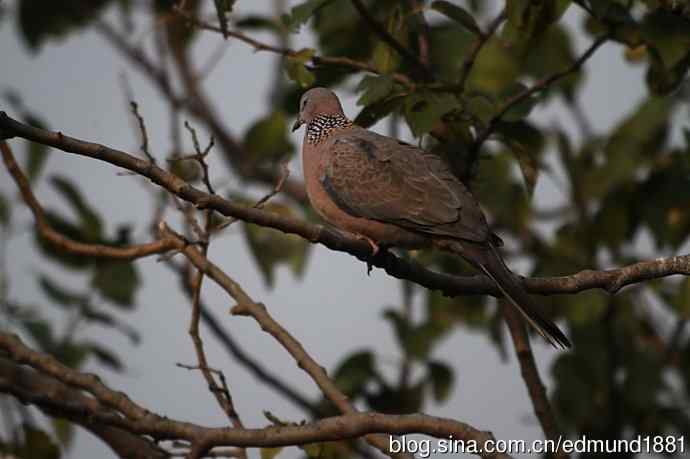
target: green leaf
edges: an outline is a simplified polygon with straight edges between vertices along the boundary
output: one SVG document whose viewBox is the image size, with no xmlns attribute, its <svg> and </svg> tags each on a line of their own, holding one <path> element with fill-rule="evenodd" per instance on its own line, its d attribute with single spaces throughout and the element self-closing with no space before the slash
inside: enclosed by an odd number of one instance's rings
<svg viewBox="0 0 690 459">
<path fill-rule="evenodd" d="M 260 455 L 261 459 L 273 459 L 284 449 L 281 447 L 266 448 L 268 447 L 264 448 L 260 448 Z"/>
<path fill-rule="evenodd" d="M 88 241 L 97 242 L 101 241 L 103 237 L 103 232 L 102 221 L 99 215 L 90 206 L 86 201 L 79 190 L 69 179 L 58 176 L 52 176 L 51 182 L 57 192 L 65 198 L 79 217 L 82 236 Z"/>
<path fill-rule="evenodd" d="M 539 173 L 541 155 L 545 144 L 544 138 L 540 131 L 532 125 L 525 122 L 518 122 L 516 123 L 501 123 L 497 130 L 501 135 L 503 142 L 510 147 L 512 152 L 518 160 L 525 183 L 528 196 L 532 197 Z"/>
<path fill-rule="evenodd" d="M 118 261 L 108 261 L 96 265 L 91 281 L 91 285 L 105 298 L 120 306 L 127 307 L 133 306 L 135 294 L 140 284 L 140 280 L 138 272 L 133 263 Z"/>
<path fill-rule="evenodd" d="M 33 182 L 40 174 L 43 169 L 47 159 L 49 149 L 46 145 L 36 142 L 27 142 L 27 163 L 25 168 L 27 172 L 27 176 L 30 182 Z M 24 117 L 24 121 L 30 125 L 42 129 L 47 129 L 47 125 L 39 118 L 31 114 L 26 114 Z"/>
<path fill-rule="evenodd" d="M 431 361 L 427 364 L 428 366 L 429 374 L 428 378 L 431 385 L 434 398 L 438 403 L 445 401 L 449 397 L 454 381 L 454 373 L 452 368 L 443 363 L 435 361 Z"/>
<path fill-rule="evenodd" d="M 287 156 L 293 151 L 293 147 L 289 140 L 287 126 L 287 116 L 282 110 L 277 110 L 256 122 L 250 127 L 245 135 L 244 142 L 245 149 L 252 157 L 252 161 L 269 161 L 274 163 Z"/>
<path fill-rule="evenodd" d="M 281 31 L 280 25 L 276 21 L 269 17 L 257 15 L 247 15 L 234 22 L 235 26 L 242 29 L 255 30 L 265 30 L 277 33 Z"/>
<path fill-rule="evenodd" d="M 467 30 L 479 36 L 483 35 L 474 18 L 471 13 L 459 6 L 446 1 L 442 1 L 434 1 L 431 5 L 431 9 L 438 11 L 462 25 Z"/>
<path fill-rule="evenodd" d="M 50 39 L 62 37 L 90 24 L 112 0 L 93 0 L 86 2 L 79 1 L 61 2 L 47 2 L 40 0 L 22 0 L 18 5 L 18 22 L 21 36 L 32 51 L 38 50 L 43 43 Z"/>
<path fill-rule="evenodd" d="M 357 91 L 362 93 L 357 102 L 357 105 L 364 106 L 368 106 L 385 98 L 390 94 L 394 87 L 394 79 L 389 75 L 374 76 L 368 75 L 362 79 L 357 87 Z"/>
<path fill-rule="evenodd" d="M 293 33 L 298 32 L 302 25 L 306 23 L 313 14 L 332 0 L 308 0 L 290 9 L 290 13 L 282 16 L 283 23 L 289 31 Z"/>
<path fill-rule="evenodd" d="M 402 94 L 395 94 L 366 106 L 360 112 L 354 119 L 354 124 L 366 128 L 370 127 L 391 113 L 402 108 L 406 96 Z"/>
<path fill-rule="evenodd" d="M 503 121 L 510 122 L 519 121 L 527 117 L 539 100 L 536 96 L 532 95 L 521 102 L 512 106 L 502 118 Z M 501 99 L 503 103 L 507 103 L 513 98 L 523 93 L 528 89 L 526 85 L 515 81 L 499 93 L 499 99 Z"/>
<path fill-rule="evenodd" d="M 572 0 L 546 0 L 542 1 L 520 0 L 507 0 L 506 5 L 507 20 L 502 32 L 502 37 L 510 49 L 520 57 L 524 57 L 526 52 L 530 50 L 530 44 L 548 29 L 550 25 L 558 21 L 570 5 Z"/>
<path fill-rule="evenodd" d="M 352 354 L 344 361 L 339 366 L 334 373 L 334 380 L 340 389 L 346 394 L 351 397 L 359 394 L 365 387 L 372 377 L 376 374 L 374 366 L 374 356 L 372 352 L 368 351 L 363 351 Z"/>
<path fill-rule="evenodd" d="M 645 42 L 657 50 L 664 66 L 668 69 L 672 68 L 690 53 L 690 23 L 688 19 L 677 14 L 666 12 L 661 9 L 658 9 L 653 12 L 648 14 L 644 17 L 642 28 L 642 36 Z"/>
<path fill-rule="evenodd" d="M 68 367 L 76 369 L 81 367 L 89 354 L 89 350 L 87 346 L 69 341 L 63 341 L 56 346 L 50 349 L 45 349 L 50 353 L 59 361 Z"/>
<path fill-rule="evenodd" d="M 566 27 L 560 24 L 556 24 L 548 28 L 530 48 L 525 61 L 526 72 L 537 79 L 543 79 L 555 73 L 560 72 L 569 67 L 576 61 L 576 56 L 571 33 Z M 575 91 L 583 79 L 584 72 L 580 71 L 560 79 L 544 92 L 545 97 L 551 94 L 558 94 L 551 89 L 561 90 L 568 100 L 572 100 L 575 95 Z"/>
<path fill-rule="evenodd" d="M 315 75 L 306 67 L 305 63 L 309 61 L 315 54 L 315 50 L 311 49 L 302 49 L 296 54 L 288 56 L 285 62 L 286 71 L 290 79 L 299 84 L 303 89 L 313 85 L 316 79 Z"/>
<path fill-rule="evenodd" d="M 120 372 L 125 368 L 119 357 L 110 350 L 97 343 L 90 343 L 86 345 L 88 352 L 102 365 L 115 371 Z"/>
<path fill-rule="evenodd" d="M 374 48 L 372 60 L 375 67 L 380 73 L 385 74 L 392 73 L 399 67 L 401 59 L 399 53 L 381 39 Z M 407 46 L 408 36 L 408 30 L 406 21 L 401 9 L 397 7 L 389 18 L 386 24 L 386 31 L 403 46 Z"/>
<path fill-rule="evenodd" d="M 88 298 L 87 296 L 72 292 L 65 288 L 58 285 L 48 277 L 42 274 L 39 277 L 39 284 L 44 294 L 54 302 L 61 305 L 68 306 L 83 304 L 87 302 Z"/>
<path fill-rule="evenodd" d="M 296 276 L 302 276 L 306 265 L 311 244 L 302 238 L 292 234 L 286 234 L 269 228 L 251 224 L 243 224 L 243 231 L 251 252 L 268 286 L 272 288 L 274 281 L 274 269 L 281 264 L 288 265 Z M 282 215 L 293 215 L 293 211 L 288 207 L 281 204 L 272 203 L 264 207 L 264 210 Z"/>
<path fill-rule="evenodd" d="M 63 418 L 51 418 L 51 422 L 53 427 L 53 430 L 56 436 L 65 449 L 69 449 L 72 444 L 74 438 L 75 430 L 74 424 L 70 422 Z"/>
<path fill-rule="evenodd" d="M 508 47 L 498 38 L 493 35 L 485 44 L 481 49 L 476 59 L 468 79 L 468 87 L 481 92 L 494 95 L 498 94 L 515 81 L 520 71 L 520 60 L 518 55 Z"/>
<path fill-rule="evenodd" d="M 452 111 L 460 108 L 459 102 L 451 95 L 443 95 L 432 93 L 415 93 L 405 98 L 405 109 L 404 114 L 407 122 L 414 136 L 417 137 L 432 130 L 435 126 L 437 122 L 441 120 L 442 116 Z"/>
<path fill-rule="evenodd" d="M 4 194 L 0 193 L 0 226 L 5 227 L 5 228 L 9 226 L 11 219 L 11 208 Z"/>
<path fill-rule="evenodd" d="M 35 342 L 39 345 L 42 350 L 51 350 L 54 346 L 53 330 L 50 323 L 46 320 L 30 318 L 21 322 L 23 327 Z"/>
<path fill-rule="evenodd" d="M 59 448 L 45 431 L 36 428 L 27 423 L 22 425 L 24 442 L 22 446 L 17 446 L 13 452 L 16 457 L 23 459 L 59 459 L 61 455 Z"/>
</svg>

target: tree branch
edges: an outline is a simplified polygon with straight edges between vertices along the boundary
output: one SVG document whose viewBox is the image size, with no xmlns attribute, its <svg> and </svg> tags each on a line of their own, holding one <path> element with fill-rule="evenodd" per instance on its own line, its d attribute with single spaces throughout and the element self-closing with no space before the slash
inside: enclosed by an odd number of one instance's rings
<svg viewBox="0 0 690 459">
<path fill-rule="evenodd" d="M 345 57 L 335 56 L 320 56 L 316 55 L 311 58 L 311 62 L 315 65 L 330 65 L 350 68 L 353 70 L 363 71 L 376 74 L 380 73 L 376 67 L 368 63 Z M 298 55 L 299 51 L 289 48 L 276 46 L 262 42 L 238 31 L 234 30 L 227 30 L 228 36 L 238 39 L 258 51 L 267 51 L 287 57 Z M 221 34 L 223 34 L 223 30 L 219 27 L 204 21 L 185 11 L 176 8 L 175 11 L 189 23 L 201 29 Z M 415 84 L 410 78 L 403 74 L 399 73 L 393 73 L 392 76 L 394 80 L 408 88 L 414 88 Z"/>
<path fill-rule="evenodd" d="M 256 302 L 244 291 L 242 287 L 206 258 L 205 254 L 190 245 L 179 235 L 175 233 L 163 223 L 161 223 L 160 230 L 162 236 L 176 238 L 178 242 L 178 248 L 199 271 L 209 276 L 238 303 L 231 311 L 233 315 L 244 315 L 253 317 L 260 325 L 262 329 L 272 335 L 296 361 L 299 367 L 305 371 L 317 385 L 323 394 L 344 414 L 350 414 L 358 412 L 349 402 L 347 398 L 327 375 L 325 370 L 305 351 L 302 345 L 271 317 L 264 305 Z M 377 435 L 366 436 L 367 441 L 385 454 L 396 456 L 389 451 L 387 438 Z"/>
<path fill-rule="evenodd" d="M 52 228 L 48 222 L 43 209 L 31 190 L 30 183 L 17 164 L 10 147 L 6 141 L 0 139 L 0 150 L 6 168 L 16 183 L 22 197 L 33 214 L 38 232 L 41 237 L 61 250 L 80 255 L 99 258 L 109 258 L 123 260 L 132 260 L 169 251 L 174 247 L 174 240 L 163 238 L 150 243 L 123 247 L 117 247 L 98 244 L 88 244 L 75 241 L 66 237 Z"/>
<path fill-rule="evenodd" d="M 79 391 L 71 388 L 54 378 L 43 375 L 33 370 L 23 367 L 8 359 L 0 357 L 0 391 L 12 395 L 22 402 L 35 404 L 41 411 L 50 416 L 65 418 L 91 432 L 108 445 L 119 457 L 131 459 L 161 459 L 166 458 L 167 454 L 152 442 L 140 436 L 118 428 L 100 424 L 93 423 L 87 413 L 91 411 L 99 411 L 103 409 L 96 399 L 84 395 Z M 66 410 L 64 404 L 69 404 L 70 408 Z"/>
<path fill-rule="evenodd" d="M 536 93 L 545 90 L 558 80 L 577 72 L 594 53 L 595 51 L 609 39 L 609 35 L 603 35 L 595 40 L 583 54 L 565 70 L 553 74 L 539 81 L 532 86 L 513 96 L 505 103 L 489 121 L 485 129 L 481 131 L 474 143 L 471 151 L 478 152 L 483 144 L 495 130 L 501 120 L 512 108 L 531 97 Z"/>
<path fill-rule="evenodd" d="M 361 0 L 352 0 L 350 1 L 369 28 L 384 42 L 397 52 L 401 57 L 417 68 L 426 79 L 432 81 L 433 77 L 430 70 L 420 59 L 404 46 L 387 31 L 369 12 Z"/>
<path fill-rule="evenodd" d="M 458 421 L 419 414 L 399 416 L 374 413 L 356 413 L 333 417 L 310 423 L 253 429 L 210 428 L 191 423 L 173 420 L 149 411 L 133 402 L 124 393 L 114 391 L 103 384 L 97 376 L 80 372 L 63 365 L 51 356 L 36 352 L 25 346 L 16 335 L 0 333 L 0 348 L 8 354 L 8 358 L 21 365 L 27 365 L 39 372 L 56 379 L 65 385 L 88 392 L 95 397 L 94 403 L 74 405 L 71 400 L 49 392 L 32 392 L 22 393 L 24 402 L 39 406 L 48 405 L 62 416 L 79 415 L 93 423 L 116 428 L 138 435 L 147 435 L 159 440 L 167 439 L 184 440 L 194 444 L 202 444 L 208 448 L 219 446 L 261 447 L 293 446 L 328 441 L 336 441 L 355 438 L 374 433 L 401 434 L 421 433 L 439 438 L 475 441 L 480 448 L 495 438 L 488 432 L 480 431 L 469 425 Z M 489 459 L 509 457 L 505 455 L 485 453 L 482 457 Z M 10 390 L 0 383 L 0 391 Z"/>
<path fill-rule="evenodd" d="M 517 309 L 510 305 L 502 304 L 502 311 L 508 325 L 514 348 L 521 370 L 521 374 L 529 395 L 536 416 L 546 437 L 557 444 L 558 440 L 562 435 L 559 430 L 548 399 L 545 388 L 538 371 L 523 318 Z M 552 454 L 555 457 L 564 459 L 570 457 L 561 450 Z"/>
<path fill-rule="evenodd" d="M 455 276 L 431 271 L 416 263 L 401 258 L 387 251 L 381 251 L 373 258 L 368 243 L 355 237 L 321 225 L 315 225 L 293 218 L 237 204 L 218 196 L 212 196 L 195 188 L 178 177 L 150 163 L 127 153 L 94 143 L 88 142 L 24 124 L 0 111 L 0 138 L 16 136 L 47 145 L 66 152 L 96 159 L 124 168 L 143 176 L 181 198 L 194 204 L 199 208 L 210 208 L 224 215 L 288 233 L 296 234 L 312 242 L 320 243 L 333 250 L 345 252 L 384 270 L 393 277 L 410 280 L 428 288 L 441 291 L 448 296 L 467 295 L 485 295 L 502 296 L 493 282 L 484 276 Z M 586 270 L 567 276 L 530 278 L 518 279 L 528 292 L 541 295 L 570 294 L 597 288 L 613 294 L 628 285 L 678 274 L 690 275 L 690 254 L 639 262 L 620 268 L 598 271 Z"/>
</svg>

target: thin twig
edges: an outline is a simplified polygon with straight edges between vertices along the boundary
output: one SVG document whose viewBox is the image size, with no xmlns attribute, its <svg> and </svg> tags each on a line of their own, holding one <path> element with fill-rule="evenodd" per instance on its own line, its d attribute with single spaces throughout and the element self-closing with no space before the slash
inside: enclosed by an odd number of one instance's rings
<svg viewBox="0 0 690 459">
<path fill-rule="evenodd" d="M 23 199 L 33 214 L 37 230 L 41 237 L 56 247 L 69 253 L 91 257 L 125 260 L 132 260 L 156 254 L 168 252 L 174 248 L 174 241 L 164 238 L 150 243 L 120 247 L 85 243 L 73 240 L 58 232 L 50 226 L 44 210 L 32 191 L 28 180 L 19 167 L 13 155 L 9 145 L 6 141 L 0 139 L 0 148 L 5 166 L 15 182 Z"/>
<path fill-rule="evenodd" d="M 603 35 L 595 40 L 579 58 L 565 70 L 553 74 L 539 81 L 530 87 L 515 95 L 505 102 L 495 115 L 489 120 L 485 129 L 480 132 L 472 147 L 475 157 L 483 144 L 495 130 L 503 117 L 514 107 L 530 98 L 535 94 L 548 88 L 557 81 L 578 71 L 597 49 L 609 39 L 609 35 Z"/>
<path fill-rule="evenodd" d="M 358 412 L 350 403 L 347 398 L 327 375 L 323 367 L 318 364 L 304 349 L 302 345 L 271 317 L 264 305 L 256 302 L 244 291 L 240 285 L 214 264 L 207 259 L 204 254 L 194 247 L 186 244 L 184 240 L 163 223 L 161 223 L 160 229 L 162 237 L 171 237 L 178 238 L 180 250 L 197 269 L 210 277 L 238 303 L 232 310 L 232 314 L 251 316 L 258 322 L 263 330 L 271 334 L 295 360 L 300 368 L 304 370 L 317 385 L 325 396 L 344 414 L 350 414 Z M 366 437 L 368 442 L 386 454 L 391 455 L 387 438 L 377 435 Z"/>
<path fill-rule="evenodd" d="M 404 59 L 406 60 L 419 70 L 426 80 L 432 81 L 433 77 L 429 68 L 421 61 L 419 57 L 413 54 L 409 49 L 404 46 L 385 29 L 369 12 L 361 0 L 352 0 L 350 1 L 369 28 Z"/>
<path fill-rule="evenodd" d="M 480 35 L 463 61 L 460 77 L 456 88 L 457 92 L 462 93 L 465 88 L 466 82 L 476 61 L 477 57 L 484 46 L 492 37 L 500 25 L 506 18 L 506 11 L 502 10 L 491 22 L 488 26 L 486 31 Z"/>
<path fill-rule="evenodd" d="M 130 105 L 132 113 L 135 117 L 138 123 L 139 128 L 142 140 L 141 149 L 142 152 L 148 160 L 155 164 L 156 164 L 156 160 L 151 154 L 149 150 L 149 140 L 148 135 L 143 116 L 141 116 L 138 110 L 138 103 L 133 100 L 130 100 Z"/>
</svg>

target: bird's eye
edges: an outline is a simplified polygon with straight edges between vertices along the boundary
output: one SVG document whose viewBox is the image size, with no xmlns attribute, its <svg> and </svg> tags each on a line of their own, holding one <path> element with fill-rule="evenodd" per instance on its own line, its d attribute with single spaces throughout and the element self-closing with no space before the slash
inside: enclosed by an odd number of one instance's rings
<svg viewBox="0 0 690 459">
<path fill-rule="evenodd" d="M 304 109 L 306 105 L 307 101 L 307 99 L 305 99 L 302 101 L 302 105 L 301 108 Z"/>
</svg>

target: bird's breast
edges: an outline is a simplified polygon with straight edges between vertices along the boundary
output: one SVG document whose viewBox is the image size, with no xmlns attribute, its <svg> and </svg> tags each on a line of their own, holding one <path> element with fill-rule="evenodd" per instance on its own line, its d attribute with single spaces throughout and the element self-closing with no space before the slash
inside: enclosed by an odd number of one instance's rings
<svg viewBox="0 0 690 459">
<path fill-rule="evenodd" d="M 325 158 L 319 154 L 318 149 L 311 145 L 305 143 L 303 147 L 303 169 L 306 191 L 312 206 L 319 215 L 330 224 L 342 230 L 367 237 L 380 244 L 408 248 L 422 248 L 430 245 L 429 239 L 421 234 L 412 232 L 398 226 L 355 216 L 348 213 L 337 205 L 324 188 L 321 179 L 324 175 L 326 164 Z"/>
</svg>

